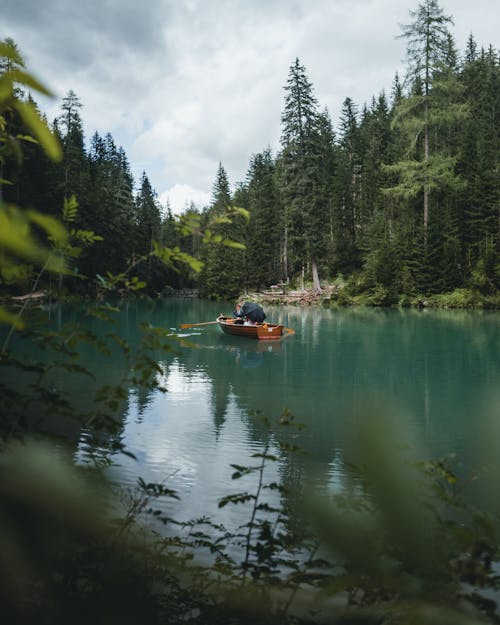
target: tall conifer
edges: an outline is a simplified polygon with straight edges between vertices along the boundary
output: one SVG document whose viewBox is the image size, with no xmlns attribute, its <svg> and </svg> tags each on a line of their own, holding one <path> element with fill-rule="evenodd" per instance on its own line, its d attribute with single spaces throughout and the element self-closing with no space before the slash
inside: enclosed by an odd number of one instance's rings
<svg viewBox="0 0 500 625">
<path fill-rule="evenodd" d="M 402 37 L 407 38 L 407 56 L 408 60 L 407 83 L 411 86 L 416 84 L 421 85 L 421 92 L 417 91 L 400 106 L 395 119 L 396 123 L 406 124 L 411 137 L 417 136 L 421 142 L 422 154 L 414 153 L 419 144 L 409 145 L 410 158 L 400 163 L 397 170 L 400 177 L 400 184 L 394 191 L 410 197 L 421 192 L 423 197 L 423 216 L 424 234 L 427 229 L 429 221 L 429 199 L 431 191 L 439 187 L 443 178 L 450 180 L 453 176 L 453 160 L 438 156 L 431 149 L 431 128 L 436 119 L 433 108 L 435 100 L 432 85 L 435 74 L 446 61 L 446 56 L 449 49 L 449 32 L 447 26 L 452 22 L 452 18 L 444 15 L 436 0 L 424 0 L 415 11 L 409 11 L 414 19 L 412 23 L 402 26 Z"/>
<path fill-rule="evenodd" d="M 250 219 L 246 253 L 247 261 L 248 286 L 253 289 L 262 289 L 276 282 L 281 278 L 280 245 L 280 235 L 282 214 L 275 174 L 275 166 L 269 148 L 263 152 L 252 156 L 247 176 L 247 189 L 248 203 L 247 207 L 250 212 Z"/>
<path fill-rule="evenodd" d="M 211 298 L 227 300 L 236 298 L 239 294 L 244 281 L 244 261 L 245 257 L 241 250 L 226 245 L 227 241 L 241 241 L 245 235 L 245 226 L 237 216 L 231 220 L 225 214 L 231 205 L 231 197 L 229 181 L 224 166 L 220 162 L 212 192 L 212 203 L 206 214 L 206 244 L 202 257 L 204 264 L 200 277 L 200 285 L 204 295 Z"/>
<path fill-rule="evenodd" d="M 301 268 L 303 276 L 306 268 L 310 268 L 315 288 L 320 288 L 317 266 L 319 258 L 323 257 L 325 252 L 325 242 L 328 230 L 328 203 L 324 195 L 324 188 L 321 177 L 321 166 L 322 152 L 320 116 L 318 112 L 316 99 L 304 68 L 297 58 L 290 68 L 288 80 L 285 89 L 285 103 L 282 119 L 280 178 L 285 213 L 283 222 L 285 231 L 283 239 L 285 243 L 284 256 L 287 260 L 286 273 L 295 273 Z"/>
</svg>

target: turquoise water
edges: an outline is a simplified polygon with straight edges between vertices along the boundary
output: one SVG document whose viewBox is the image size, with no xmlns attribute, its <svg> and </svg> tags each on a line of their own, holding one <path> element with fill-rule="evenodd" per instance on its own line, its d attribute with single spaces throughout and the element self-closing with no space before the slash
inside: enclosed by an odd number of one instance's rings
<svg viewBox="0 0 500 625">
<path fill-rule="evenodd" d="M 333 310 L 291 307 L 267 307 L 267 319 L 290 326 L 296 333 L 279 342 L 265 343 L 224 335 L 215 324 L 180 331 L 180 324 L 213 320 L 219 312 L 231 313 L 231 305 L 193 300 L 165 300 L 156 304 L 129 303 L 116 318 L 113 330 L 136 348 L 140 343 L 138 324 L 147 322 L 170 330 L 190 345 L 173 342 L 174 351 L 152 353 L 161 370 L 157 379 L 168 391 L 146 393 L 131 385 L 119 407 L 120 439 L 137 459 L 115 453 L 110 475 L 121 484 L 132 487 L 138 478 L 163 483 L 179 492 L 180 502 L 165 502 L 180 521 L 208 514 L 232 527 L 248 517 L 242 506 L 217 508 L 218 499 L 243 487 L 253 491 L 256 477 L 237 484 L 231 481 L 232 464 L 255 464 L 252 454 L 262 450 L 268 436 L 258 414 L 275 419 L 287 408 L 304 427 L 295 440 L 307 453 L 293 460 L 280 454 L 273 442 L 292 435 L 279 429 L 270 442 L 279 459 L 268 466 L 268 479 L 288 482 L 310 478 L 334 490 L 342 490 L 346 464 L 353 450 L 351 427 L 363 418 L 376 419 L 389 412 L 401 425 L 405 444 L 417 448 L 420 455 L 437 458 L 452 452 L 459 453 L 465 472 L 477 462 L 476 442 L 484 415 L 497 407 L 500 375 L 500 312 L 485 312 L 354 309 Z M 111 357 L 98 355 L 92 347 L 81 350 L 81 361 L 92 371 L 97 381 L 60 375 L 53 382 L 83 407 L 90 403 L 96 387 L 103 384 L 118 384 L 130 371 L 118 347 Z M 74 424 L 64 432 L 81 461 L 100 444 Z M 74 309 L 59 309 L 52 316 L 56 327 L 81 315 Z M 85 320 L 88 328 L 103 336 L 110 329 L 99 319 Z"/>
</svg>

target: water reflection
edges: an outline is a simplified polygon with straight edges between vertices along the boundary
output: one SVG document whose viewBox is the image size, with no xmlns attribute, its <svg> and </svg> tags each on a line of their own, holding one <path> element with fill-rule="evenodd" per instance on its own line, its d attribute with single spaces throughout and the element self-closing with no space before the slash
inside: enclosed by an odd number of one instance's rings
<svg viewBox="0 0 500 625">
<path fill-rule="evenodd" d="M 181 323 L 193 323 L 215 319 L 222 306 L 211 302 L 166 300 L 158 303 L 127 303 L 120 314 L 115 314 L 111 325 L 95 317 L 84 318 L 81 310 L 60 307 L 50 313 L 57 328 L 80 321 L 110 346 L 111 357 L 103 355 L 92 345 L 78 346 L 79 362 L 93 373 L 94 378 L 54 370 L 47 379 L 84 413 L 96 411 L 95 393 L 104 386 L 110 397 L 116 387 L 126 387 L 125 396 L 116 395 L 115 428 L 111 433 L 89 425 L 81 430 L 81 422 L 66 415 L 46 416 L 45 429 L 69 440 L 81 460 L 123 443 L 136 455 L 136 460 L 116 454 L 112 477 L 125 484 L 134 484 L 138 475 L 149 481 L 169 481 L 169 486 L 178 490 L 182 501 L 174 504 L 176 518 L 185 519 L 210 512 L 231 526 L 245 519 L 244 509 L 226 507 L 223 512 L 217 510 L 218 499 L 234 491 L 230 463 L 253 464 L 252 454 L 261 449 L 270 435 L 254 413 L 259 412 L 275 419 L 287 407 L 305 427 L 298 440 L 306 456 L 280 455 L 275 441 L 293 435 L 287 431 L 274 433 L 271 448 L 281 460 L 268 468 L 272 476 L 290 485 L 310 479 L 336 492 L 343 490 L 351 424 L 367 412 L 376 416 L 376 404 L 410 420 L 407 444 L 422 440 L 429 455 L 436 457 L 457 450 L 466 464 L 473 465 L 471 446 L 483 405 L 500 385 L 500 314 L 494 313 L 435 311 L 334 310 L 269 307 L 267 318 L 293 328 L 296 334 L 279 342 L 266 343 L 225 335 L 214 325 L 181 333 L 190 346 L 182 347 L 174 340 L 171 351 L 155 350 L 148 352 L 161 369 L 156 382 L 167 391 L 145 390 L 135 381 L 130 359 L 110 333 L 127 340 L 134 354 L 142 350 L 139 325 L 145 322 L 177 332 Z M 48 362 L 52 355 L 42 350 L 31 352 L 32 358 Z M 33 346 L 20 343 L 15 348 L 29 356 Z"/>
<path fill-rule="evenodd" d="M 361 310 L 340 311 L 292 308 L 268 310 L 268 317 L 295 329 L 294 337 L 271 346 L 221 335 L 216 326 L 192 333 L 191 340 L 196 348 L 184 352 L 178 359 L 181 375 L 194 382 L 190 393 L 196 393 L 200 373 L 205 383 L 204 416 L 211 425 L 202 440 L 192 432 L 178 441 L 180 450 L 188 445 L 191 457 L 197 458 L 196 475 L 208 473 L 221 482 L 210 484 L 202 480 L 214 506 L 214 493 L 227 494 L 233 486 L 223 468 L 233 462 L 251 462 L 251 451 L 264 444 L 267 436 L 251 413 L 255 410 L 274 418 L 287 406 L 306 427 L 299 441 L 308 454 L 302 458 L 283 457 L 278 474 L 289 484 L 312 479 L 336 490 L 342 489 L 350 426 L 361 414 L 376 407 L 366 398 L 372 398 L 400 416 L 410 418 L 410 446 L 422 437 L 430 456 L 438 456 L 456 450 L 468 459 L 468 443 L 476 422 L 470 416 L 477 414 L 482 401 L 498 383 L 499 316 L 473 313 Z M 184 409 L 182 418 L 198 420 L 199 406 Z M 210 456 L 215 443 L 218 458 Z M 187 516 L 194 510 L 188 506 L 184 511 Z M 173 449 L 172 470 L 177 460 Z M 218 468 L 215 474 L 211 465 L 212 461 Z"/>
</svg>

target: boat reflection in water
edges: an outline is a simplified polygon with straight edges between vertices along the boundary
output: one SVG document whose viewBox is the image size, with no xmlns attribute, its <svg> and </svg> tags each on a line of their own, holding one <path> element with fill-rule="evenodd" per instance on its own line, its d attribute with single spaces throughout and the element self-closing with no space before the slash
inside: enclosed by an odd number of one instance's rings
<svg viewBox="0 0 500 625">
<path fill-rule="evenodd" d="M 224 335 L 220 337 L 219 347 L 234 354 L 235 358 L 235 364 L 247 368 L 251 368 L 258 367 L 264 360 L 265 354 L 280 354 L 283 350 L 283 345 L 281 341 L 250 341 L 242 337 Z"/>
</svg>

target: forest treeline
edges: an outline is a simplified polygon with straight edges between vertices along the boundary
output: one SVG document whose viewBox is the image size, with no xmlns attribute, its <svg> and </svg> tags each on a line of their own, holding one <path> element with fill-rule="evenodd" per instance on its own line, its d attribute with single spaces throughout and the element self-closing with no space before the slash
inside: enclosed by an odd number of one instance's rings
<svg viewBox="0 0 500 625">
<path fill-rule="evenodd" d="M 395 76 L 390 95 L 382 91 L 360 109 L 350 98 L 346 98 L 336 124 L 317 100 L 303 64 L 296 58 L 289 70 L 281 119 L 281 143 L 276 155 L 269 148 L 251 157 L 246 177 L 233 192 L 223 163 L 217 169 L 210 206 L 201 208 L 191 205 L 179 218 L 160 203 L 145 171 L 136 185 L 125 153 L 109 133 L 103 137 L 96 132 L 87 144 L 80 112 L 82 104 L 73 90 L 62 100 L 61 113 L 50 126 L 62 144 L 63 158 L 54 164 L 34 142 L 25 144 L 22 168 L 14 144 L 3 164 L 2 189 L 3 200 L 60 217 L 66 199 L 76 198 L 73 227 L 93 239 L 91 248 L 82 247 L 72 260 L 75 273 L 88 279 L 65 278 L 65 287 L 74 292 L 96 292 L 108 273 L 125 272 L 130 266 L 152 293 L 167 293 L 170 288 L 197 287 L 205 297 L 226 299 L 281 283 L 296 285 L 306 283 L 318 289 L 327 282 L 341 283 L 351 295 L 366 294 L 372 303 L 388 305 L 418 297 L 464 289 L 486 296 L 497 296 L 500 285 L 500 163 L 498 142 L 500 77 L 499 51 L 478 46 L 472 34 L 463 53 L 457 51 L 450 29 L 452 18 L 445 15 L 435 0 L 428 0 L 411 13 L 412 21 L 400 31 L 407 44 L 406 77 Z M 203 263 L 200 273 L 193 270 L 193 264 L 164 264 L 151 252 L 156 244 L 188 254 Z M 13 110 L 6 118 L 10 136 L 28 135 L 23 118 Z M 0 60 L 0 72 L 22 70 L 23 62 L 10 59 Z M 229 205 L 247 209 L 225 219 Z M 9 287 L 9 276 L 2 275 L 3 291 Z M 21 94 L 36 107 L 30 93 Z M 243 242 L 245 249 L 230 242 Z"/>
</svg>

